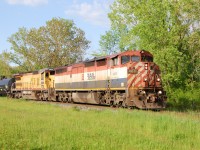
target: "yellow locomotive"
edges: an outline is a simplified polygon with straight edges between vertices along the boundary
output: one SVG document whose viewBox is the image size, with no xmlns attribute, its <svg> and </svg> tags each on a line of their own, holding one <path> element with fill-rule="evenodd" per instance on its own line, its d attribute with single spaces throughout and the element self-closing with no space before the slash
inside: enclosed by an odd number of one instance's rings
<svg viewBox="0 0 200 150">
<path fill-rule="evenodd" d="M 14 75 L 15 81 L 15 83 L 13 84 L 11 93 L 13 93 L 13 97 L 17 98 L 21 98 L 21 97 L 29 99 L 48 100 L 53 100 L 54 96 L 54 77 L 55 71 L 52 69 L 47 68 L 37 71 L 29 72 L 16 74 Z"/>
</svg>

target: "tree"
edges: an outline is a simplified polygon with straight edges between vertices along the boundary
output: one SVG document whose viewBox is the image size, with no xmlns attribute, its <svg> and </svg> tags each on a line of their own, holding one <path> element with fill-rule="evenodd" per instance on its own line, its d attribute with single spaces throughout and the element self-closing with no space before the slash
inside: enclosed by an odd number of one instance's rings
<svg viewBox="0 0 200 150">
<path fill-rule="evenodd" d="M 100 44 L 102 49 L 106 47 L 108 51 L 112 52 L 112 47 L 120 47 L 118 51 L 130 49 L 134 48 L 139 49 L 145 49 L 153 53 L 155 62 L 161 67 L 163 82 L 171 103 L 184 108 L 198 106 L 200 107 L 200 96 L 199 94 L 200 82 L 200 18 L 199 14 L 200 8 L 199 6 L 200 0 L 180 0 L 182 1 L 172 0 L 157 1 L 153 0 L 115 0 L 111 7 L 111 11 L 108 15 L 111 21 L 111 28 L 105 35 L 101 36 Z M 109 36 L 109 32 L 115 37 Z M 112 41 L 116 41 L 114 46 Z M 111 39 L 107 39 L 107 37 L 111 37 Z"/>
<path fill-rule="evenodd" d="M 20 66 L 21 70 L 26 71 L 35 70 L 48 67 L 55 67 L 73 63 L 79 60 L 81 60 L 90 42 L 85 38 L 85 33 L 81 29 L 77 28 L 73 22 L 69 20 L 58 18 L 54 18 L 51 20 L 46 22 L 46 25 L 39 28 L 38 29 L 34 28 L 28 29 L 24 28 L 20 28 L 18 32 L 10 36 L 8 40 L 12 44 L 11 52 L 7 53 L 9 57 L 11 62 L 16 64 Z"/>
<path fill-rule="evenodd" d="M 6 56 L 2 53 L 1 55 L 0 53 L 0 77 L 11 77 L 11 76 L 13 72 L 12 73 L 12 68 L 9 64 L 9 62 Z"/>
<path fill-rule="evenodd" d="M 141 49 L 145 49 L 150 51 L 154 54 L 155 60 L 161 67 L 162 71 L 164 72 L 163 77 L 166 88 L 167 88 L 169 92 L 171 88 L 183 88 L 189 86 L 193 86 L 195 82 L 199 82 L 200 73 L 199 72 L 199 61 L 200 51 L 199 47 L 200 31 L 199 24 L 200 26 L 200 18 L 198 13 L 200 9 L 197 4 L 200 2 L 199 0 L 185 0 L 181 1 L 171 0 L 162 1 L 146 0 L 143 1 L 139 0 L 134 0 L 130 1 L 126 0 L 116 0 L 111 7 L 111 12 L 109 13 L 109 17 L 111 21 L 111 30 L 101 37 L 100 45 L 104 48 L 104 47 L 108 47 L 109 51 L 113 45 L 111 41 L 118 39 L 115 46 L 123 50 L 135 48 Z M 107 40 L 108 33 L 114 33 L 118 36 L 111 39 Z"/>
</svg>

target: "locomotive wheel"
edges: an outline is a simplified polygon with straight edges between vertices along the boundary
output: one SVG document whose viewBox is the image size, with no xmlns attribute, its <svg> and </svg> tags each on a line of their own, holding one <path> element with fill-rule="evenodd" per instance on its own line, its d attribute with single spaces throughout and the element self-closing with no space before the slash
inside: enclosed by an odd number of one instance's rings
<svg viewBox="0 0 200 150">
<path fill-rule="evenodd" d="M 126 108 L 130 110 L 135 108 L 135 106 L 127 106 Z"/>
<path fill-rule="evenodd" d="M 68 102 L 68 101 L 67 97 L 63 97 L 62 102 L 64 103 Z"/>
<path fill-rule="evenodd" d="M 123 102 L 121 100 L 117 105 L 118 108 L 122 108 L 123 106 Z"/>
<path fill-rule="evenodd" d="M 68 98 L 66 96 L 65 100 L 66 104 L 68 102 Z"/>
<path fill-rule="evenodd" d="M 58 98 L 58 102 L 62 102 L 62 99 L 60 95 Z"/>
<path fill-rule="evenodd" d="M 116 104 L 115 106 L 114 101 L 110 101 L 110 107 L 116 107 Z"/>
<path fill-rule="evenodd" d="M 73 103 L 75 102 L 71 99 L 72 100 L 68 100 L 68 103 Z"/>
<path fill-rule="evenodd" d="M 67 102 L 70 103 L 74 103 L 73 99 L 70 97 L 69 97 Z"/>
</svg>

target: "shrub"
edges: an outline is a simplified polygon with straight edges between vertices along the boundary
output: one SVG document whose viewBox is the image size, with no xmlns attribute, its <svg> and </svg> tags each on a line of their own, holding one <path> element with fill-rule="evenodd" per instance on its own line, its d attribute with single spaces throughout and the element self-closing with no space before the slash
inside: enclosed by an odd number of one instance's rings
<svg viewBox="0 0 200 150">
<path fill-rule="evenodd" d="M 169 109 L 174 109 L 184 111 L 190 110 L 194 110 L 199 111 L 200 109 L 200 96 L 199 92 L 200 93 L 198 88 L 196 89 L 183 90 L 181 89 L 174 89 L 173 92 L 172 92 L 168 95 L 169 99 L 168 97 L 168 103 Z"/>
</svg>

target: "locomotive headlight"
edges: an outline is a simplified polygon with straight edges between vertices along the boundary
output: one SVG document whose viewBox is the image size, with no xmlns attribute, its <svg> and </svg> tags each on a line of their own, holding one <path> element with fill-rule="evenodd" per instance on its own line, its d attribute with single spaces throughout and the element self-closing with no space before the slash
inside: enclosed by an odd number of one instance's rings
<svg viewBox="0 0 200 150">
<path fill-rule="evenodd" d="M 146 71 L 147 69 L 148 71 L 148 64 L 146 62 L 144 66 Z"/>
<path fill-rule="evenodd" d="M 5 86 L 6 90 L 8 87 L 6 84 Z"/>
<path fill-rule="evenodd" d="M 162 93 L 162 91 L 158 91 L 158 95 L 161 95 Z"/>
<path fill-rule="evenodd" d="M 157 78 L 157 82 L 160 82 L 160 78 Z"/>
<path fill-rule="evenodd" d="M 138 93 L 138 95 L 146 95 L 146 92 L 143 90 L 139 90 Z"/>
<path fill-rule="evenodd" d="M 145 95 L 147 93 L 144 91 L 142 91 L 141 94 Z"/>
<path fill-rule="evenodd" d="M 144 82 L 148 81 L 147 80 L 147 78 L 144 78 Z"/>
</svg>

